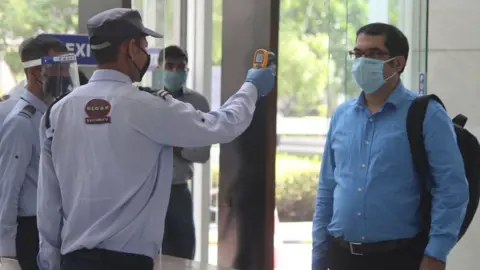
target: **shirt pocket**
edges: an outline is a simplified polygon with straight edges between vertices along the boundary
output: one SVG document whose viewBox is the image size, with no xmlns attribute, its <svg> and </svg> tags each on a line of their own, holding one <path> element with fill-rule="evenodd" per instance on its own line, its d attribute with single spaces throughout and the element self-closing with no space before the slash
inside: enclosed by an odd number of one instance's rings
<svg viewBox="0 0 480 270">
<path fill-rule="evenodd" d="M 379 171 L 391 171 L 398 172 L 407 168 L 408 168 L 412 161 L 407 133 L 405 129 L 397 128 L 388 129 L 383 132 L 378 133 L 372 146 L 372 162 L 376 163 Z"/>
<path fill-rule="evenodd" d="M 346 123 L 336 127 L 333 131 L 331 137 L 331 146 L 334 153 L 335 162 L 337 167 L 352 166 L 352 162 L 354 162 L 354 157 L 357 157 L 359 152 L 360 147 L 360 143 L 362 139 L 362 135 L 363 131 L 360 123 Z"/>
</svg>

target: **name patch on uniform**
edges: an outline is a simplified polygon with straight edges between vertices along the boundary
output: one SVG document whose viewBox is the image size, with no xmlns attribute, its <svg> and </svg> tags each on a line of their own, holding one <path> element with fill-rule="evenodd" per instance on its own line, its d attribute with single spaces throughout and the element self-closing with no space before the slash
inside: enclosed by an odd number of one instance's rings
<svg viewBox="0 0 480 270">
<path fill-rule="evenodd" d="M 85 107 L 85 115 L 86 113 L 85 122 L 87 124 L 102 124 L 111 123 L 110 113 L 111 107 L 110 103 L 108 101 L 101 99 L 93 99 L 89 101 L 88 101 Z"/>
</svg>

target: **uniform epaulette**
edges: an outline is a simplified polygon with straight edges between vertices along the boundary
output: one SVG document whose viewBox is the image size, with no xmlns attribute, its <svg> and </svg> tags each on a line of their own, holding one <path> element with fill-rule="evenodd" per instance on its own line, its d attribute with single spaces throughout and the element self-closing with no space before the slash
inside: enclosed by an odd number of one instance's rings
<svg viewBox="0 0 480 270">
<path fill-rule="evenodd" d="M 171 95 L 167 90 L 161 89 L 163 90 L 160 90 L 155 94 L 165 100 L 167 99 L 165 98 L 169 95 Z"/>
<path fill-rule="evenodd" d="M 32 105 L 29 104 L 25 106 L 19 113 L 20 116 L 23 116 L 27 118 L 32 118 L 33 116 L 36 112 L 36 108 Z"/>
</svg>

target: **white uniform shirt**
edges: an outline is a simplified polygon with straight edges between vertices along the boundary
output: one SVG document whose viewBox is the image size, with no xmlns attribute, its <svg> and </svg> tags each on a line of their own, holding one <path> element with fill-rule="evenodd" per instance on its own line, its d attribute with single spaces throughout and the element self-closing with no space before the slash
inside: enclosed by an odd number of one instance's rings
<svg viewBox="0 0 480 270">
<path fill-rule="evenodd" d="M 54 105 L 50 113 L 51 127 L 47 132 L 41 155 L 38 191 L 38 203 L 37 216 L 40 235 L 40 248 L 39 261 L 41 268 L 58 269 L 60 255 L 84 248 L 99 248 L 122 252 L 146 255 L 154 259 L 161 250 L 165 217 L 172 179 L 172 146 L 185 147 L 197 147 L 229 142 L 245 131 L 252 119 L 258 94 L 255 86 L 248 82 L 217 111 L 206 113 L 195 110 L 190 104 L 182 103 L 169 95 L 155 96 L 138 90 L 126 75 L 112 70 L 96 70 L 88 84 L 78 88 Z"/>
</svg>

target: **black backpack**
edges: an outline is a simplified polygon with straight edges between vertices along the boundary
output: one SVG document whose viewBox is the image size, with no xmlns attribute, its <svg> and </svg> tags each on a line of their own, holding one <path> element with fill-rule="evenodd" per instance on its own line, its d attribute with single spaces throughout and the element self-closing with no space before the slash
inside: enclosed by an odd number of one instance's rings
<svg viewBox="0 0 480 270">
<path fill-rule="evenodd" d="M 431 194 L 427 189 L 426 180 L 430 174 L 429 169 L 429 165 L 423 137 L 423 124 L 428 104 L 430 100 L 435 100 L 445 108 L 443 102 L 435 95 L 426 95 L 418 97 L 414 100 L 409 109 L 407 117 L 407 132 L 411 150 L 414 166 L 420 179 L 424 180 L 421 199 L 422 223 L 422 231 L 427 235 L 430 230 L 431 214 Z M 453 120 L 458 145 L 463 158 L 467 178 L 469 185 L 469 194 L 470 196 L 465 218 L 459 233 L 458 241 L 463 236 L 471 223 L 473 219 L 479 204 L 480 194 L 480 145 L 476 137 L 464 127 L 468 119 L 464 115 L 458 114 Z"/>
</svg>

